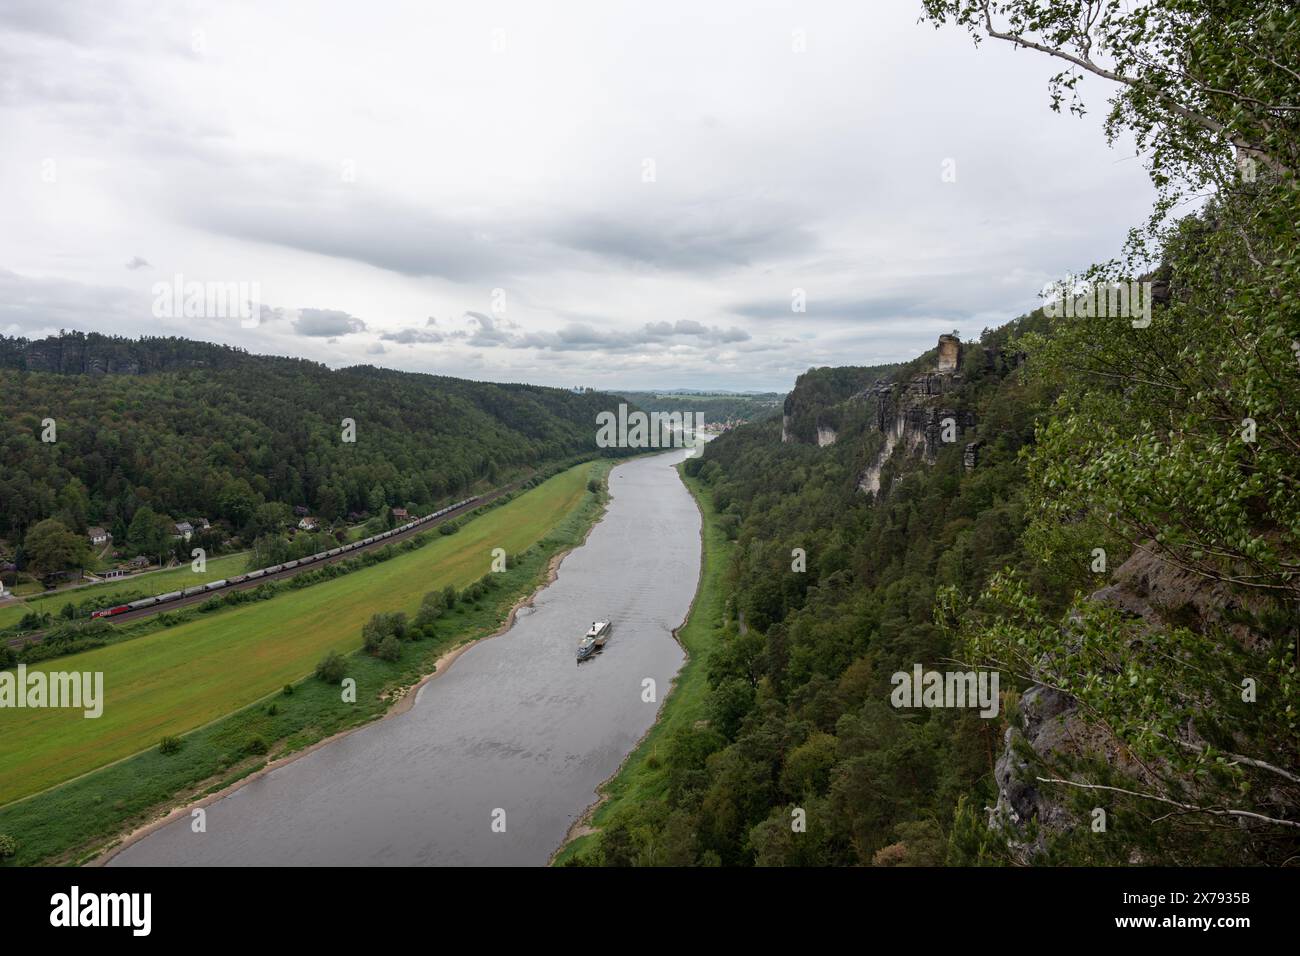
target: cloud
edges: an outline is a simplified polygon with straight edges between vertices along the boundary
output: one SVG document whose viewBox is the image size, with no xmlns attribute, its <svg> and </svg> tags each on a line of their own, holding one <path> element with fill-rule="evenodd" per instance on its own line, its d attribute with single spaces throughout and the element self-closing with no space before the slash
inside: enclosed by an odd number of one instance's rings
<svg viewBox="0 0 1300 956">
<path fill-rule="evenodd" d="M 139 256 L 135 256 L 125 264 L 128 270 L 136 270 L 142 268 L 149 267 L 151 263 Z"/>
<path fill-rule="evenodd" d="M 344 311 L 305 308 L 298 311 L 298 317 L 294 323 L 294 330 L 300 335 L 317 338 L 327 338 L 365 331 L 366 323 Z"/>
<path fill-rule="evenodd" d="M 379 335 L 382 340 L 406 345 L 439 343 L 444 341 L 444 336 L 438 332 L 430 332 L 425 329 L 413 328 L 407 328 L 394 332 L 384 332 Z"/>
</svg>

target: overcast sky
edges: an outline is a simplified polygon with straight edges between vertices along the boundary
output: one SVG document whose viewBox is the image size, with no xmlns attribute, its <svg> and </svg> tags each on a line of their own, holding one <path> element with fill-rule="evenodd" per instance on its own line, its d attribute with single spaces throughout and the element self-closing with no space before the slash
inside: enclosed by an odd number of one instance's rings
<svg viewBox="0 0 1300 956">
<path fill-rule="evenodd" d="M 787 390 L 807 367 L 910 359 L 952 328 L 968 339 L 1033 307 L 1044 283 L 1118 253 L 1126 231 L 1148 213 L 1153 191 L 1130 147 L 1108 148 L 1100 129 L 1107 87 L 1085 87 L 1093 114 L 1082 120 L 1050 113 L 1045 80 L 1055 69 L 1041 56 L 918 23 L 919 0 L 789 3 L 743 0 L 418 3 L 50 3 L 3 0 L 0 24 L 0 333 L 40 336 L 64 327 L 129 335 L 174 334 L 343 365 L 366 363 L 480 379 L 605 388 L 680 387 Z M 153 287 L 181 275 L 186 282 L 257 283 L 264 321 L 247 329 L 237 316 L 159 317 Z M 792 312 L 794 290 L 804 290 L 807 312 Z"/>
</svg>

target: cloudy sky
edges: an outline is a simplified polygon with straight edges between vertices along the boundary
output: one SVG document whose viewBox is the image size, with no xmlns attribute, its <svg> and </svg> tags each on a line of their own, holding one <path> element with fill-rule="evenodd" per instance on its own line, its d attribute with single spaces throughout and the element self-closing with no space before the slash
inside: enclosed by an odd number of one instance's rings
<svg viewBox="0 0 1300 956">
<path fill-rule="evenodd" d="M 571 386 L 787 389 L 807 367 L 910 359 L 952 328 L 970 338 L 1033 307 L 1044 283 L 1118 252 L 1126 230 L 1146 215 L 1153 192 L 1130 147 L 1108 148 L 1100 129 L 1106 86 L 1088 88 L 1093 114 L 1082 120 L 1050 113 L 1045 81 L 1054 68 L 1040 56 L 917 22 L 920 0 L 780 3 L 751 0 L 419 3 L 51 3 L 4 0 L 0 23 L 0 333 L 39 336 L 64 327 L 121 334 L 175 334 L 343 365 L 367 363 L 481 379 Z M 155 292 L 182 283 L 242 284 L 263 308 L 257 327 L 208 302 L 200 315 L 168 315 Z"/>
</svg>

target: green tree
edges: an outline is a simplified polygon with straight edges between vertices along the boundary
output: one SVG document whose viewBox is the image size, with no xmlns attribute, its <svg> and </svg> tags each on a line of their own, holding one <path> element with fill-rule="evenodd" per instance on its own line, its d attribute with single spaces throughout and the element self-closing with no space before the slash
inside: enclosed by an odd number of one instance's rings
<svg viewBox="0 0 1300 956">
<path fill-rule="evenodd" d="M 24 540 L 24 548 L 30 570 L 38 576 L 60 571 L 82 568 L 88 559 L 88 544 L 82 537 L 70 531 L 57 519 L 46 519 L 33 526 L 28 532 Z"/>
</svg>

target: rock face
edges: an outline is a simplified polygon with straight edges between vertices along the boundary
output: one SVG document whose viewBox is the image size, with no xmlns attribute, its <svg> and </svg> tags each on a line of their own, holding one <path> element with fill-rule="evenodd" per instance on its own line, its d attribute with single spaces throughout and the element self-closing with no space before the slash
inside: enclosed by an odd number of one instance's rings
<svg viewBox="0 0 1300 956">
<path fill-rule="evenodd" d="M 961 342 L 956 336 L 945 334 L 939 337 L 938 348 L 938 364 L 937 368 L 939 372 L 952 372 L 958 370 L 961 364 L 962 350 Z"/>
<path fill-rule="evenodd" d="M 837 433 L 834 429 L 820 425 L 817 430 L 817 443 L 819 447 L 824 447 L 834 444 L 838 438 Z"/>
<path fill-rule="evenodd" d="M 1042 851 L 1049 838 L 1081 823 L 1064 808 L 1064 795 L 1059 789 L 1041 789 L 1024 750 L 1026 746 L 1039 758 L 1097 756 L 1140 781 L 1149 782 L 1147 771 L 1129 758 L 1110 735 L 1087 722 L 1078 711 L 1075 699 L 1064 693 L 1035 684 L 1021 699 L 1020 722 L 1006 731 L 1003 750 L 995 763 L 995 779 L 999 790 L 996 805 L 990 809 L 989 824 L 1007 836 L 1025 863 Z M 1108 603 L 1155 625 L 1172 620 L 1193 621 L 1198 628 L 1222 627 L 1249 648 L 1260 636 L 1241 622 L 1241 610 L 1263 610 L 1219 582 L 1211 582 L 1191 571 L 1183 570 L 1146 551 L 1138 550 L 1113 572 L 1111 583 L 1090 595 L 1090 600 Z M 1030 841 L 1026 827 L 1036 821 L 1039 834 Z"/>
<path fill-rule="evenodd" d="M 961 343 L 952 335 L 940 336 L 938 369 L 919 375 L 905 382 L 878 382 L 869 393 L 876 403 L 876 427 L 886 437 L 882 449 L 860 476 L 858 486 L 864 492 L 879 493 L 883 466 L 902 444 L 906 457 L 921 456 L 926 462 L 933 462 L 942 445 L 960 440 L 964 431 L 977 425 L 974 413 L 953 408 L 943 401 L 944 396 L 956 390 L 963 384 Z"/>
</svg>

